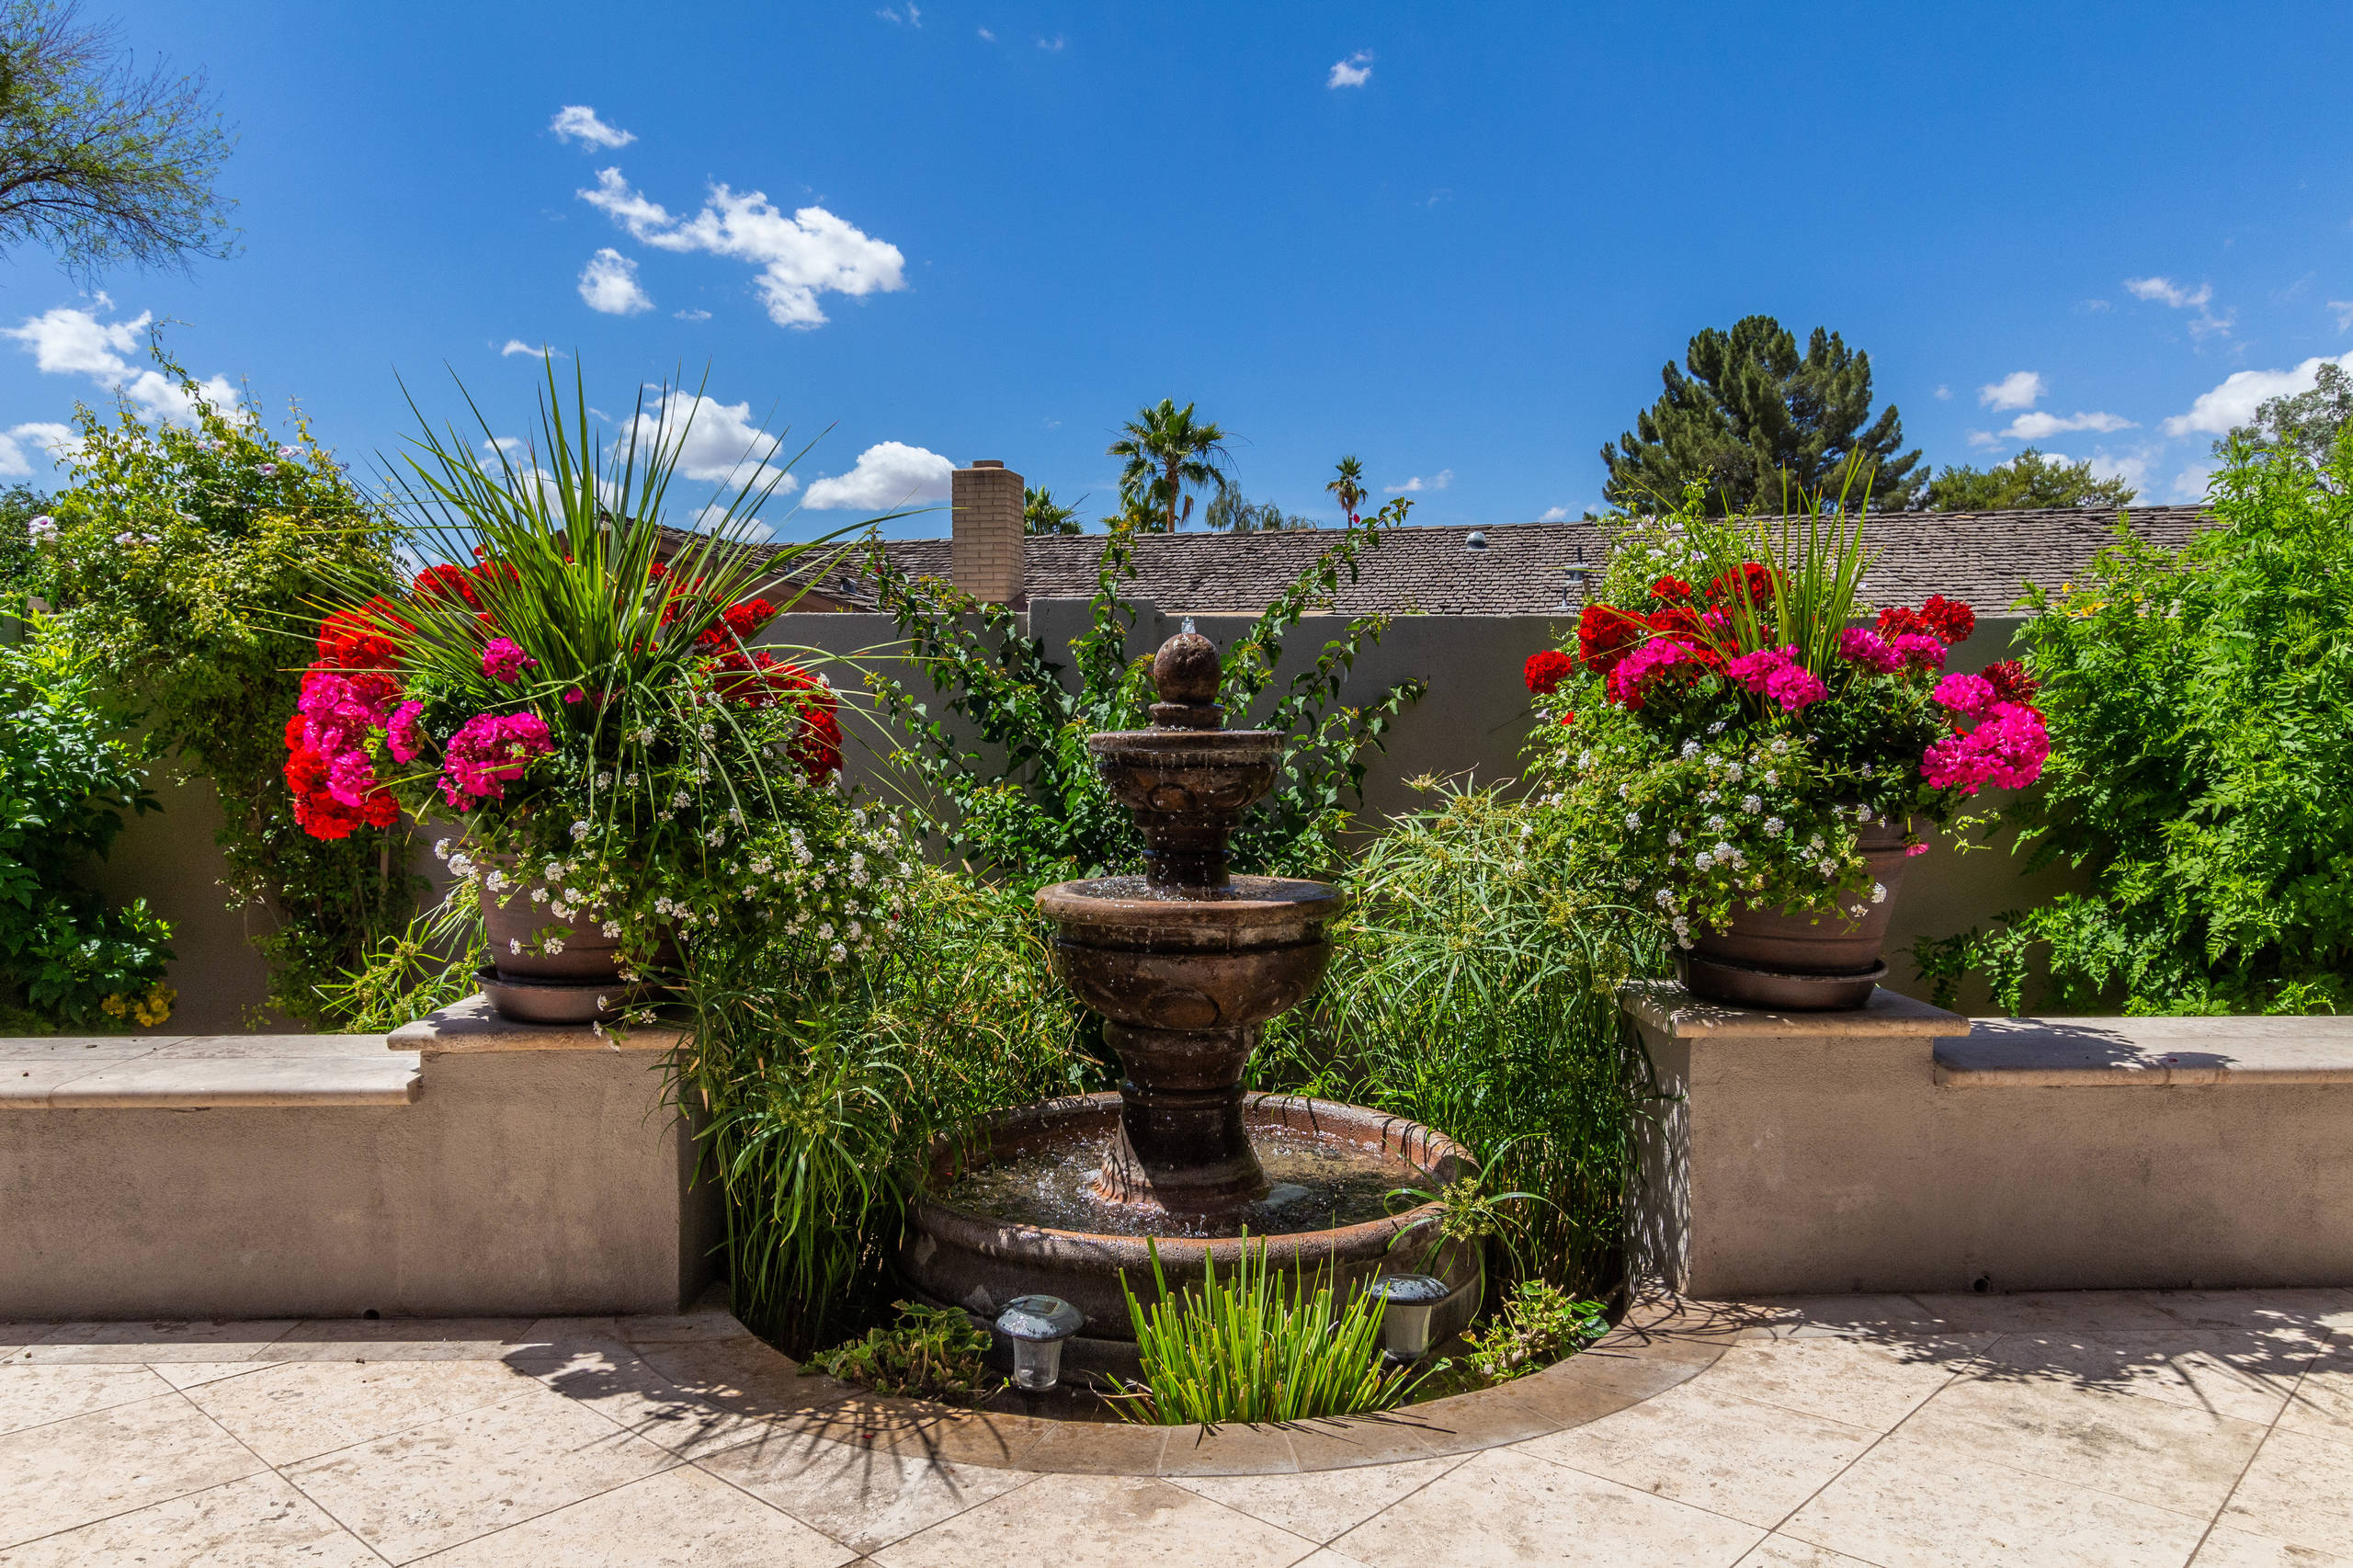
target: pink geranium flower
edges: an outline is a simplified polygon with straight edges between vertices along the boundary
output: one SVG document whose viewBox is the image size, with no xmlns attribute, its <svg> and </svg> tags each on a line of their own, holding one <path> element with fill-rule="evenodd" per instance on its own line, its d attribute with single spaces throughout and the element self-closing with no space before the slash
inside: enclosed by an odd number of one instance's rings
<svg viewBox="0 0 2353 1568">
<path fill-rule="evenodd" d="M 1874 631 L 1861 628 L 1847 628 L 1841 632 L 1836 650 L 1841 658 L 1872 673 L 1892 674 L 1904 667 L 1904 655 L 1898 653 Z"/>
<path fill-rule="evenodd" d="M 403 703 L 393 711 L 387 724 L 387 744 L 396 761 L 404 763 L 414 761 L 426 748 L 426 737 L 418 722 L 424 708 L 423 702 L 410 700 Z"/>
<path fill-rule="evenodd" d="M 1922 774 L 1933 788 L 1956 788 L 1970 795 L 1985 786 L 2018 790 L 2036 782 L 2052 748 L 2042 717 L 2030 707 L 1997 701 L 1973 731 L 1944 736 L 1929 746 L 1922 763 Z"/>
<path fill-rule="evenodd" d="M 535 714 L 525 712 L 502 715 L 481 714 L 468 721 L 451 739 L 446 750 L 440 788 L 449 805 L 460 812 L 470 810 L 475 799 L 504 800 L 503 783 L 520 778 L 532 757 L 553 751 L 546 723 Z"/>
<path fill-rule="evenodd" d="M 1777 649 L 1760 649 L 1731 660 L 1725 667 L 1726 676 L 1748 690 L 1773 699 L 1787 712 L 1793 713 L 1827 696 L 1827 688 L 1821 679 L 1797 663 L 1794 643 Z"/>
<path fill-rule="evenodd" d="M 529 656 L 519 645 L 511 639 L 502 637 L 492 639 L 483 649 L 481 666 L 486 676 L 504 684 L 513 684 L 519 680 L 524 670 L 538 667 L 539 661 Z"/>
<path fill-rule="evenodd" d="M 1936 703 L 1972 718 L 1983 719 L 1991 714 L 1998 696 L 1992 683 L 1980 676 L 1955 672 L 1945 676 L 1930 694 Z"/>
<path fill-rule="evenodd" d="M 1666 638 L 1655 638 L 1625 656 L 1610 672 L 1606 687 L 1608 698 L 1631 709 L 1642 707 L 1642 687 L 1651 676 L 1691 658 L 1691 652 L 1684 643 Z"/>
</svg>

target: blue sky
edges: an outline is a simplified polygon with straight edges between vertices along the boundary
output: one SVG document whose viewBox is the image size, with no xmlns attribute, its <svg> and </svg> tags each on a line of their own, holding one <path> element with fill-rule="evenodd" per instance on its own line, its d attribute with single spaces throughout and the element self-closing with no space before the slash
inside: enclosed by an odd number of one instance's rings
<svg viewBox="0 0 2353 1568">
<path fill-rule="evenodd" d="M 241 256 L 178 274 L 116 274 L 85 295 L 36 249 L 0 262 L 0 467 L 51 483 L 42 443 L 76 401 L 142 395 L 140 318 L 160 321 L 191 370 L 244 385 L 275 415 L 298 397 L 325 438 L 365 469 L 412 425 L 397 376 L 437 415 L 453 410 L 452 369 L 512 435 L 524 432 L 540 361 L 506 345 L 552 346 L 611 409 L 650 378 L 710 373 L 699 466 L 719 473 L 757 430 L 819 441 L 770 519 L 798 536 L 939 492 L 942 462 L 995 457 L 1097 517 L 1116 487 L 1103 448 L 1139 403 L 1172 395 L 1232 430 L 1243 491 L 1324 518 L 1332 460 L 1359 453 L 1379 493 L 1415 484 L 1416 521 L 1516 522 L 1598 503 L 1601 444 L 1630 425 L 1692 332 L 1761 311 L 1801 333 L 1824 324 L 1871 354 L 1878 391 L 1935 463 L 1999 460 L 2025 440 L 2131 473 L 2152 502 L 2199 495 L 2213 429 L 2353 345 L 2353 131 L 2341 106 L 2353 14 L 2341 6 L 1057 6 L 956 0 L 826 5 L 307 6 L 210 0 L 122 8 L 130 42 L 209 73 L 241 141 L 223 180 L 244 232 Z M 894 531 L 945 532 L 937 512 Z"/>
</svg>

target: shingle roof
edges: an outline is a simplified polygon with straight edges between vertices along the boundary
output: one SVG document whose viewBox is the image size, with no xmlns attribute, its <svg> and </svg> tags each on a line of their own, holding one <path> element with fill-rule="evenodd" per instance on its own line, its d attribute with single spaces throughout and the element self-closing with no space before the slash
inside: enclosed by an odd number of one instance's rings
<svg viewBox="0 0 2353 1568">
<path fill-rule="evenodd" d="M 1411 526 L 1389 531 L 1361 555 L 1357 581 L 1342 580 L 1334 608 L 1348 614 L 1381 611 L 1479 615 L 1544 614 L 1573 607 L 1564 569 L 1582 561 L 1597 570 L 1606 563 L 1611 544 L 1608 528 L 1580 521 L 1464 526 Z M 2049 509 L 1980 513 L 1887 513 L 1871 517 L 1868 538 L 1879 559 L 1863 582 L 1871 603 L 1917 603 L 1935 592 L 1969 602 L 1981 614 L 2007 610 L 2029 580 L 2052 588 L 2082 574 L 2098 550 L 2112 540 L 2117 514 L 2106 509 Z M 1171 611 L 1256 612 L 1343 535 L 1339 529 L 1313 528 L 1239 534 L 1188 533 L 1139 536 L 1128 594 Z M 1025 585 L 1028 597 L 1089 597 L 1094 591 L 1104 535 L 1038 536 L 1026 540 Z M 2151 506 L 2130 510 L 2132 532 L 2148 541 L 2177 549 L 2210 519 L 2200 506 Z M 890 540 L 887 554 L 911 576 L 949 577 L 951 542 L 946 539 Z M 844 604 L 872 608 L 874 591 L 852 557 L 835 566 L 816 586 Z"/>
</svg>

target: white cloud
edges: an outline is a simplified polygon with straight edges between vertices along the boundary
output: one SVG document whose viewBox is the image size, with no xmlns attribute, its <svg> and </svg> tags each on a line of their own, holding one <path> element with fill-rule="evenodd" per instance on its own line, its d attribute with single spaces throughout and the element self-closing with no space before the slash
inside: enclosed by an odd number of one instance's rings
<svg viewBox="0 0 2353 1568">
<path fill-rule="evenodd" d="M 995 42 L 995 35 L 988 28 L 983 27 L 977 29 L 978 35 L 983 41 Z"/>
<path fill-rule="evenodd" d="M 636 140 L 635 133 L 610 126 L 602 121 L 592 108 L 579 104 L 563 107 L 551 121 L 550 129 L 560 140 L 575 141 L 584 145 L 609 149 L 629 145 Z"/>
<path fill-rule="evenodd" d="M 1063 35 L 1058 35 L 1050 40 L 1041 36 L 1036 39 L 1036 48 L 1051 52 L 1059 52 L 1064 48 L 1066 40 Z"/>
<path fill-rule="evenodd" d="M 23 477 L 33 473 L 32 459 L 37 458 L 44 464 L 69 461 L 78 452 L 79 440 L 71 427 L 58 423 L 28 422 L 12 427 L 0 436 L 0 476 Z"/>
<path fill-rule="evenodd" d="M 2342 332 L 2353 329 L 2353 301 L 2328 301 L 2325 307 L 2336 314 L 2338 330 Z"/>
<path fill-rule="evenodd" d="M 2353 352 L 2333 358 L 2314 356 L 2290 370 L 2244 370 L 2233 373 L 2216 387 L 2196 399 L 2188 413 L 2166 419 L 2161 426 L 2167 437 L 2179 437 L 2195 431 L 2222 436 L 2234 426 L 2251 423 L 2260 403 L 2269 398 L 2310 391 L 2316 382 L 2319 367 L 2329 362 L 2344 365 L 2353 362 Z"/>
<path fill-rule="evenodd" d="M 2080 308 L 2087 312 L 2101 312 L 2109 311 L 2113 308 L 2109 301 L 2098 298 L 2090 298 L 2082 301 Z"/>
<path fill-rule="evenodd" d="M 919 7 L 913 4 L 909 4 L 905 6 L 904 15 L 896 8 L 887 6 L 877 10 L 875 14 L 878 17 L 891 22 L 919 28 L 921 25 Z"/>
<path fill-rule="evenodd" d="M 2019 369 L 1995 382 L 1979 388 L 1979 403 L 1996 411 L 2029 408 L 2047 392 L 2047 386 L 2039 373 Z"/>
<path fill-rule="evenodd" d="M 153 318 L 145 311 L 131 321 L 109 324 L 99 322 L 94 312 L 60 306 L 5 332 L 34 354 L 38 369 L 45 373 L 84 373 L 112 386 L 130 375 L 130 364 L 120 356 L 137 351 Z M 100 310 L 111 309 L 112 301 L 101 292 L 94 301 Z"/>
<path fill-rule="evenodd" d="M 1971 430 L 1967 432 L 1967 442 L 1973 448 L 1985 449 L 1996 447 L 2002 444 L 2002 438 L 1991 431 L 1984 430 Z"/>
<path fill-rule="evenodd" d="M 509 338 L 499 351 L 502 357 L 523 355 L 536 358 L 543 360 L 563 356 L 561 351 L 556 351 L 545 346 L 534 347 L 519 339 Z"/>
<path fill-rule="evenodd" d="M 1404 494 L 1444 490 L 1451 483 L 1454 475 L 1449 467 L 1430 477 L 1414 476 L 1400 484 L 1383 486 L 1386 494 Z"/>
<path fill-rule="evenodd" d="M 698 323 L 710 319 L 711 312 L 702 309 L 679 310 L 673 312 L 675 318 L 688 323 Z"/>
<path fill-rule="evenodd" d="M 677 470 L 688 479 L 717 482 L 734 486 L 775 483 L 775 494 L 788 494 L 800 486 L 795 477 L 766 466 L 777 454 L 780 437 L 765 432 L 752 420 L 749 402 L 732 405 L 683 390 L 672 390 L 658 403 L 635 414 L 632 426 L 642 451 L 657 437 L 676 445 Z"/>
<path fill-rule="evenodd" d="M 1934 396 L 1940 401 L 1949 401 L 1952 395 L 1951 391 L 1949 385 L 1939 384 L 1934 391 Z"/>
<path fill-rule="evenodd" d="M 921 448 L 887 440 L 866 449 L 849 472 L 818 480 L 809 485 L 803 505 L 813 509 L 892 509 L 949 500 L 953 465 L 951 460 Z"/>
<path fill-rule="evenodd" d="M 84 375 L 132 402 L 146 417 L 192 424 L 197 398 L 222 410 L 234 409 L 241 401 L 236 388 L 220 374 L 198 384 L 194 395 L 154 369 L 134 371 L 123 355 L 137 349 L 152 318 L 147 312 L 128 322 L 102 323 L 93 312 L 60 306 L 3 332 L 26 347 L 43 372 Z M 112 309 L 112 301 L 102 292 L 93 301 L 101 310 Z"/>
<path fill-rule="evenodd" d="M 2200 502 L 2206 499 L 2210 480 L 2220 465 L 2210 461 L 2191 464 L 2177 474 L 2173 483 L 2171 499 L 2179 502 Z"/>
<path fill-rule="evenodd" d="M 761 267 L 756 285 L 771 320 L 780 325 L 808 329 L 827 321 L 816 296 L 828 291 L 855 296 L 904 289 L 904 257 L 894 245 L 871 237 L 821 207 L 803 207 L 789 217 L 768 203 L 764 192 L 736 193 L 724 185 L 714 185 L 700 212 L 680 221 L 629 186 L 617 167 L 599 172 L 597 187 L 578 193 L 646 244 L 676 252 L 701 252 L 754 262 Z"/>
<path fill-rule="evenodd" d="M 2027 441 L 2040 440 L 2059 433 L 2074 431 L 2092 431 L 2105 433 L 2137 427 L 2135 422 L 2104 412 L 2083 413 L 2063 416 L 2045 412 L 2034 412 L 2018 415 L 2004 432 L 2009 438 Z"/>
<path fill-rule="evenodd" d="M 2137 491 L 2145 491 L 2148 487 L 2150 473 L 2162 449 L 2154 444 L 2142 447 L 2121 454 L 2112 454 L 2104 449 L 2097 450 L 2089 460 L 2094 477 L 2101 479 L 2121 479 Z"/>
<path fill-rule="evenodd" d="M 2235 311 L 2226 312 L 2220 318 L 2203 311 L 2188 324 L 2188 329 L 2194 339 L 2201 339 L 2212 335 L 2228 335 L 2235 321 Z"/>
<path fill-rule="evenodd" d="M 652 309 L 654 302 L 637 282 L 635 262 L 611 247 L 601 247 L 582 271 L 578 285 L 579 295 L 591 309 L 605 314 L 628 315 Z"/>
<path fill-rule="evenodd" d="M 2150 301 L 2160 301 L 2176 309 L 2202 308 L 2213 298 L 2211 285 L 2202 285 L 2193 292 L 2164 277 L 2124 279 L 2124 287 L 2138 299 Z"/>
<path fill-rule="evenodd" d="M 1545 510 L 1540 517 L 1538 520 L 1541 522 L 1558 522 L 1567 520 L 1570 515 L 1566 506 L 1555 506 Z"/>
<path fill-rule="evenodd" d="M 1359 51 L 1331 66 L 1326 85 L 1331 89 L 1363 85 L 1370 78 L 1373 55 L 1370 51 Z"/>
</svg>

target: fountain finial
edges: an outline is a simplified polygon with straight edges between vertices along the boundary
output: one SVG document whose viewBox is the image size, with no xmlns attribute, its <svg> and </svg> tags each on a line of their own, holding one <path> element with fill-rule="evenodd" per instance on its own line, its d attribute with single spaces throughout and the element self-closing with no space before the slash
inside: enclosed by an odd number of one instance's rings
<svg viewBox="0 0 2353 1568">
<path fill-rule="evenodd" d="M 1163 643 L 1153 661 L 1152 676 L 1160 701 L 1151 706 L 1153 727 L 1164 729 L 1217 730 L 1222 724 L 1223 710 L 1215 701 L 1222 678 L 1222 665 L 1216 644 L 1192 630 L 1188 618 L 1185 629 Z"/>
</svg>

